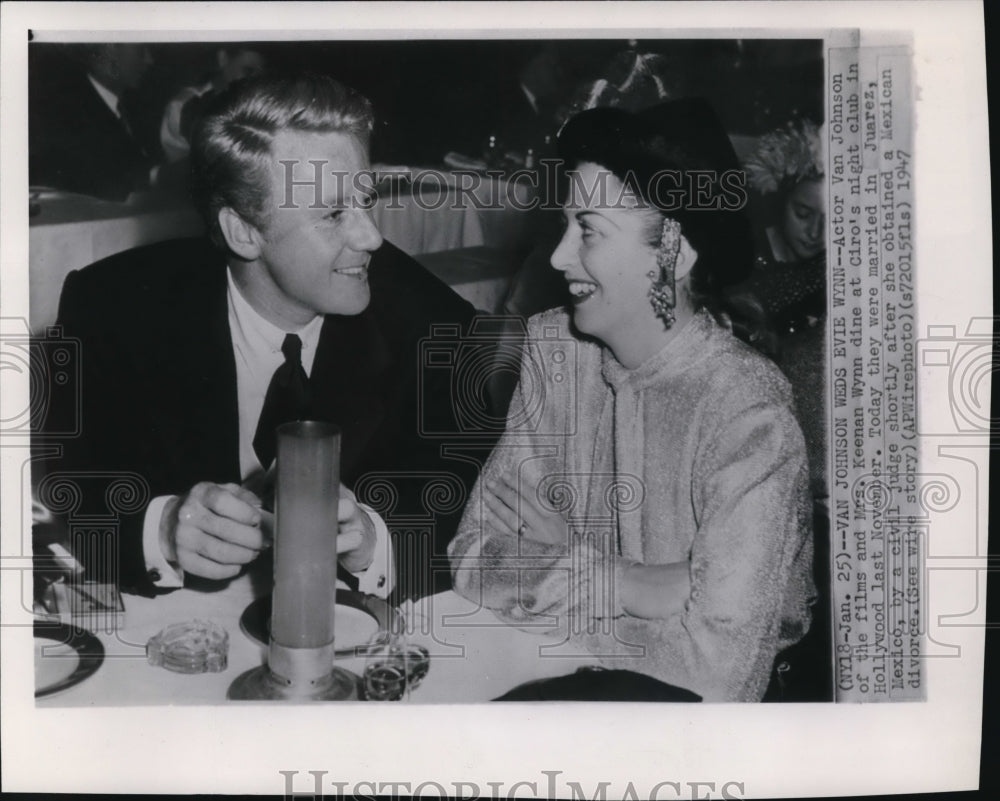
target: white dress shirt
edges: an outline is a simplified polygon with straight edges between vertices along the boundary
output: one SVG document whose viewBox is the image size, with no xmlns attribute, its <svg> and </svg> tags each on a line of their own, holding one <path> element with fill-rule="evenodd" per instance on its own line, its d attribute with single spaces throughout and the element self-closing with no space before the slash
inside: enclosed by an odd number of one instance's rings
<svg viewBox="0 0 1000 801">
<path fill-rule="evenodd" d="M 227 269 L 227 283 L 228 319 L 235 357 L 239 419 L 239 462 L 242 481 L 263 470 L 252 444 L 267 390 L 274 372 L 285 361 L 280 345 L 288 333 L 296 333 L 302 342 L 301 361 L 306 374 L 311 375 L 324 317 L 318 316 L 298 331 L 286 332 L 260 316 L 243 296 L 236 285 L 231 270 Z M 165 506 L 172 496 L 164 496 L 153 499 L 144 518 L 143 543 L 146 570 L 160 574 L 155 586 L 167 588 L 182 586 L 183 574 L 178 567 L 167 562 L 159 547 L 159 523 Z M 358 505 L 372 519 L 376 532 L 376 543 L 373 561 L 366 571 L 358 574 L 359 590 L 385 598 L 393 587 L 394 575 L 388 531 L 383 521 L 373 510 L 363 504 Z"/>
<path fill-rule="evenodd" d="M 115 115 L 124 123 L 119 106 L 119 99 L 117 95 L 108 89 L 95 78 L 88 73 L 88 79 L 101 99 Z"/>
</svg>

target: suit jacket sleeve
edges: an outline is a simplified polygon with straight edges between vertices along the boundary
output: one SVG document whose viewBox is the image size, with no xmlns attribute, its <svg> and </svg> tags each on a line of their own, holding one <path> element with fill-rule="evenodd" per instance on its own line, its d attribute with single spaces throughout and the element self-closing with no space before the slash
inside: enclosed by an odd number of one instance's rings
<svg viewBox="0 0 1000 801">
<path fill-rule="evenodd" d="M 61 298 L 57 324 L 61 329 L 61 336 L 73 345 L 79 365 L 78 384 L 69 391 L 59 391 L 51 384 L 42 389 L 53 402 L 43 426 L 55 433 L 47 439 L 60 447 L 62 454 L 41 463 L 48 488 L 62 487 L 80 499 L 70 513 L 82 519 L 102 520 L 89 530 L 76 525 L 73 546 L 77 556 L 92 578 L 119 583 L 123 589 L 149 595 L 153 586 L 146 573 L 142 549 L 142 521 L 152 492 L 144 470 L 130 444 L 140 435 L 129 428 L 129 382 L 124 362 L 114 350 L 115 330 L 109 315 L 94 311 L 107 307 L 96 295 L 101 288 L 74 271 L 66 279 Z"/>
</svg>

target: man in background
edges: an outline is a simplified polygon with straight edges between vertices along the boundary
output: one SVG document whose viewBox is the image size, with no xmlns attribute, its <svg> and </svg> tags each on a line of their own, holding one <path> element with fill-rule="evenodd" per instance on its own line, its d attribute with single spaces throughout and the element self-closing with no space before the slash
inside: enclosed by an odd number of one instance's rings
<svg viewBox="0 0 1000 801">
<path fill-rule="evenodd" d="M 29 135 L 30 139 L 29 178 L 31 186 L 44 186 L 93 196 L 108 200 L 123 201 L 133 192 L 148 189 L 157 182 L 158 170 L 152 153 L 140 140 L 130 113 L 130 94 L 136 91 L 153 60 L 149 47 L 140 43 L 66 45 L 66 63 L 31 73 L 29 84 Z"/>
</svg>

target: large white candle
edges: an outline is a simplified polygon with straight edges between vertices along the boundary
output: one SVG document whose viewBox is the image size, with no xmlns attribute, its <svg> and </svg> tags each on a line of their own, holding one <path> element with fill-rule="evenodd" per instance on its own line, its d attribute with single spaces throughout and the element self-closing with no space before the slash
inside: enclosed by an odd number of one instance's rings
<svg viewBox="0 0 1000 801">
<path fill-rule="evenodd" d="M 308 421 L 283 424 L 277 430 L 277 464 L 274 548 L 274 585 L 271 630 L 272 641 L 287 648 L 319 648 L 333 644 L 334 638 L 334 613 L 337 573 L 337 551 L 340 443 L 340 429 L 332 424 Z"/>
</svg>

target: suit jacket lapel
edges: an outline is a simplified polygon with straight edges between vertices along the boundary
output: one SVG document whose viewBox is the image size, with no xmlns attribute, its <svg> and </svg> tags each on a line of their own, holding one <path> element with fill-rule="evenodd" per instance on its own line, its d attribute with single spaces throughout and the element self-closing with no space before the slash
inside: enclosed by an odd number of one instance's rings
<svg viewBox="0 0 1000 801">
<path fill-rule="evenodd" d="M 389 401 L 387 394 L 393 390 L 392 376 L 394 363 L 389 345 L 370 310 L 356 316 L 327 316 L 323 326 L 310 380 L 313 392 L 316 417 L 339 425 L 342 430 L 341 455 L 341 474 L 345 481 L 353 481 L 366 447 L 384 419 Z"/>
</svg>

